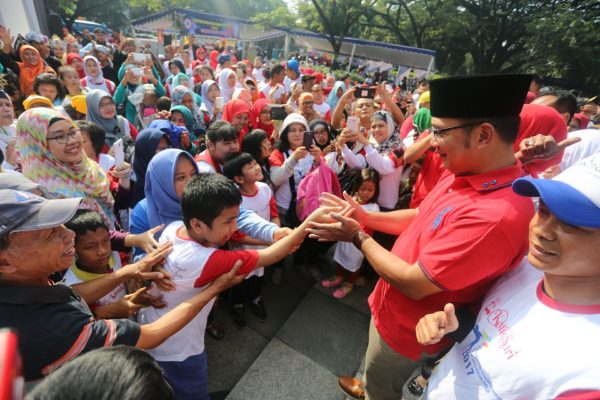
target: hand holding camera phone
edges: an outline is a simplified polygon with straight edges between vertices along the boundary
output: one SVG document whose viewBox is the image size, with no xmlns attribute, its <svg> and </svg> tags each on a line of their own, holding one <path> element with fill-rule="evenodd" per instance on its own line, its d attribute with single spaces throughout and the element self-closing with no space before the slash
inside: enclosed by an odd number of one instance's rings
<svg viewBox="0 0 600 400">
<path fill-rule="evenodd" d="M 314 143 L 314 132 L 310 131 L 305 131 L 304 133 L 303 144 L 304 148 L 308 151 L 310 151 L 311 148 Z"/>
<path fill-rule="evenodd" d="M 360 128 L 360 120 L 359 118 L 354 116 L 350 116 L 347 120 L 346 127 L 348 130 L 354 133 L 358 133 Z"/>
<path fill-rule="evenodd" d="M 272 104 L 270 113 L 271 119 L 276 120 L 283 120 L 287 117 L 287 113 L 283 105 L 276 105 Z"/>
<path fill-rule="evenodd" d="M 375 87 L 371 87 L 357 86 L 354 91 L 354 96 L 356 99 L 363 98 L 373 99 L 374 98 L 376 93 L 376 89 Z"/>
</svg>

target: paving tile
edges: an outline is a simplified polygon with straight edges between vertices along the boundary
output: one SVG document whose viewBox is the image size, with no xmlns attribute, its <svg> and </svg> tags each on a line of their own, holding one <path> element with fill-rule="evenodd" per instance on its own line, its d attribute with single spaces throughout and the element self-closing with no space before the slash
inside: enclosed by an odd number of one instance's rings
<svg viewBox="0 0 600 400">
<path fill-rule="evenodd" d="M 250 366 L 268 344 L 269 340 L 258 333 L 251 329 L 239 330 L 234 324 L 231 318 L 220 305 L 216 310 L 216 320 L 225 328 L 225 337 L 221 340 L 215 340 L 207 334 L 205 339 L 209 370 L 209 392 L 230 391 L 244 374 Z"/>
<path fill-rule="evenodd" d="M 280 340 L 309 358 L 328 369 L 336 375 L 355 375 L 364 354 L 368 340 L 368 330 L 369 318 L 356 310 L 317 290 L 312 290 L 306 297 L 275 336 Z"/>
<path fill-rule="evenodd" d="M 226 400 L 285 400 L 289 399 L 298 400 L 341 400 L 345 397 L 337 386 L 336 376 L 329 371 L 290 347 L 276 339 L 273 339 L 228 396 Z"/>
</svg>

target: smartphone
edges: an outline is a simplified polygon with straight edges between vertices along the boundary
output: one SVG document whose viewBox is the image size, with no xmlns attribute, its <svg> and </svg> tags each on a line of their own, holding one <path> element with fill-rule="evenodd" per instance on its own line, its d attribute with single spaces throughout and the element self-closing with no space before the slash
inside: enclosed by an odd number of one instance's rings
<svg viewBox="0 0 600 400">
<path fill-rule="evenodd" d="M 270 113 L 271 119 L 276 120 L 283 120 L 287 117 L 287 113 L 285 109 L 282 105 L 276 105 L 272 104 L 271 107 Z"/>
<path fill-rule="evenodd" d="M 312 146 L 314 143 L 314 132 L 310 131 L 306 131 L 304 132 L 303 145 L 306 150 L 310 150 Z"/>
<path fill-rule="evenodd" d="M 238 79 L 242 79 L 244 74 L 242 70 L 238 68 L 237 70 L 236 68 L 236 75 Z"/>
<path fill-rule="evenodd" d="M 215 108 L 219 109 L 223 109 L 224 103 L 224 97 L 216 97 L 214 105 Z"/>
<path fill-rule="evenodd" d="M 124 140 L 120 139 L 114 143 L 114 151 L 115 165 L 117 168 L 123 165 L 124 163 L 124 148 L 123 141 Z"/>
<path fill-rule="evenodd" d="M 135 76 L 143 76 L 144 72 L 143 68 L 135 67 L 130 69 Z"/>
<path fill-rule="evenodd" d="M 391 84 L 386 84 L 386 91 L 388 92 L 392 92 L 393 90 L 393 88 Z"/>
<path fill-rule="evenodd" d="M 356 87 L 354 93 L 354 97 L 358 99 L 360 98 L 364 98 L 373 99 L 375 96 L 375 88 L 373 87 Z"/>
<path fill-rule="evenodd" d="M 360 125 L 360 121 L 359 117 L 351 116 L 347 118 L 346 128 L 352 132 L 358 133 L 359 131 Z"/>
<path fill-rule="evenodd" d="M 135 63 L 142 64 L 147 60 L 146 54 L 140 53 L 133 53 L 133 59 Z"/>
</svg>

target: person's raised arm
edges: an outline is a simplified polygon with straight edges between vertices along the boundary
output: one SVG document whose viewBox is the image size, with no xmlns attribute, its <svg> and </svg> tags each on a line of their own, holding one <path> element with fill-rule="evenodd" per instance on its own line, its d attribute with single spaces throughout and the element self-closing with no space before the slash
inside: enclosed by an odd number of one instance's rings
<svg viewBox="0 0 600 400">
<path fill-rule="evenodd" d="M 412 145 L 405 150 L 404 155 L 404 159 L 407 164 L 412 164 L 425 154 L 427 150 L 431 147 L 430 138 L 429 134 L 425 135 L 427 136 L 422 136 Z"/>
<path fill-rule="evenodd" d="M 345 201 L 329 193 L 323 193 L 321 197 L 321 204 L 328 206 L 335 206 L 343 208 L 348 204 L 353 210 L 352 217 L 362 226 L 377 231 L 395 235 L 399 235 L 407 228 L 418 213 L 418 209 L 407 209 L 384 212 L 370 212 L 365 210 L 350 196 L 344 192 L 344 197 Z M 340 239 L 331 239 L 335 241 Z M 328 242 L 331 238 L 326 239 Z"/>
<path fill-rule="evenodd" d="M 350 103 L 354 101 L 354 93 L 355 89 L 351 88 L 343 94 L 340 98 L 332 115 L 332 124 L 335 129 L 339 129 L 343 128 L 341 121 L 342 116 L 344 108 L 345 108 L 346 104 Z"/>
<path fill-rule="evenodd" d="M 389 94 L 385 88 L 385 84 L 378 84 L 376 88 L 377 93 L 391 114 L 395 122 L 399 126 L 405 121 L 405 117 L 398 105 L 394 102 Z"/>
<path fill-rule="evenodd" d="M 237 275 L 242 263 L 238 261 L 230 271 L 220 276 L 199 293 L 178 305 L 153 323 L 141 325 L 139 338 L 135 346 L 144 349 L 150 349 L 160 345 L 168 338 L 177 332 L 191 321 L 202 309 L 207 304 L 222 291 L 238 284 L 244 280 L 245 275 Z"/>
</svg>

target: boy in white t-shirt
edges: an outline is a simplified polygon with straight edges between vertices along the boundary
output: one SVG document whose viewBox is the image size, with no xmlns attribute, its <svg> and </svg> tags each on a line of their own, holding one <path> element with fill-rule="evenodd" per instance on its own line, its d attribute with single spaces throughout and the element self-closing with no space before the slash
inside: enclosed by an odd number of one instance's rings
<svg viewBox="0 0 600 400">
<path fill-rule="evenodd" d="M 254 211 L 258 216 L 279 226 L 280 222 L 279 216 L 272 189 L 266 184 L 261 182 L 264 178 L 261 167 L 249 153 L 235 153 L 228 158 L 223 169 L 223 174 L 236 183 L 240 190 L 242 197 L 242 207 Z M 251 309 L 259 321 L 264 322 L 267 317 L 267 311 L 261 296 L 264 268 L 259 268 L 248 275 L 245 281 L 230 290 L 234 323 L 242 330 L 247 325 L 244 313 L 244 299 L 250 300 Z M 247 242 L 244 237 L 243 241 L 230 243 L 229 248 L 233 250 L 238 248 L 249 249 L 261 249 L 267 247 L 263 244 Z"/>
<path fill-rule="evenodd" d="M 258 268 L 270 265 L 283 258 L 304 239 L 308 222 L 322 219 L 327 210 L 321 209 L 315 212 L 298 228 L 289 235 L 265 249 L 255 250 L 225 251 L 218 248 L 228 242 L 237 229 L 237 219 L 242 198 L 239 190 L 232 181 L 219 174 L 200 174 L 189 181 L 182 195 L 182 209 L 183 221 L 176 221 L 166 227 L 159 242 L 173 241 L 173 250 L 167 258 L 164 267 L 172 276 L 176 287 L 173 291 L 161 292 L 156 288 L 151 289 L 151 294 L 162 294 L 168 306 L 163 309 L 143 309 L 138 314 L 138 321 L 143 324 L 151 323 L 193 295 L 203 291 L 210 282 L 231 270 L 237 260 L 242 262 L 239 274 L 247 274 Z M 177 399 L 208 399 L 207 362 L 204 347 L 204 336 L 207 317 L 212 305 L 213 300 L 182 329 L 159 346 L 149 351 L 163 368 L 174 391 Z"/>
</svg>

